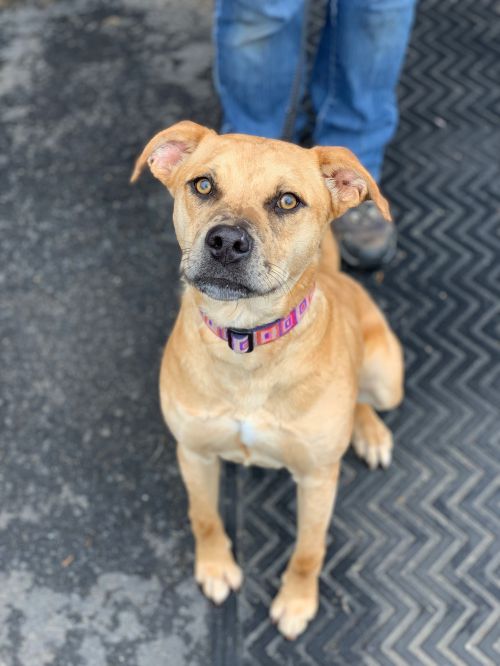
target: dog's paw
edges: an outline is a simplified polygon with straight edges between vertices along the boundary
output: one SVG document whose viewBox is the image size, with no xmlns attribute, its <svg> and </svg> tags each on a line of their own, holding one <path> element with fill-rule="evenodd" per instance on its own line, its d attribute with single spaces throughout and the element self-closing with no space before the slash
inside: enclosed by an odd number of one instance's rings
<svg viewBox="0 0 500 666">
<path fill-rule="evenodd" d="M 387 427 L 374 411 L 370 409 L 361 416 L 357 413 L 355 419 L 352 442 L 355 451 L 358 456 L 365 461 L 372 470 L 380 466 L 387 468 L 390 464 L 392 460 L 393 439 L 391 431 Z"/>
<path fill-rule="evenodd" d="M 271 605 L 270 614 L 272 621 L 276 623 L 279 631 L 289 640 L 295 640 L 306 628 L 309 622 L 316 614 L 318 607 L 318 597 L 317 593 L 304 595 L 299 595 L 291 589 L 285 583 Z"/>
<path fill-rule="evenodd" d="M 239 589 L 243 580 L 243 575 L 241 570 L 234 560 L 230 552 L 217 558 L 201 559 L 196 563 L 195 572 L 196 581 L 200 584 L 205 595 L 216 604 L 220 604 L 224 602 L 229 595 L 231 590 L 235 591 Z"/>
</svg>

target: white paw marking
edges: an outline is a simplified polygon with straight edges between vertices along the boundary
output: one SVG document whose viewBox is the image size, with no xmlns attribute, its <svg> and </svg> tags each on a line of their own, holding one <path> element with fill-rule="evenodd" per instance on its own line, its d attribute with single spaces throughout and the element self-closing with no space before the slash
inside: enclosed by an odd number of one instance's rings
<svg viewBox="0 0 500 666">
<path fill-rule="evenodd" d="M 318 604 L 316 598 L 294 598 L 281 591 L 273 601 L 270 611 L 270 616 L 272 621 L 277 624 L 278 629 L 283 636 L 289 640 L 295 640 L 306 628 L 311 619 L 314 617 L 317 611 Z"/>
<path fill-rule="evenodd" d="M 372 470 L 380 466 L 386 469 L 392 461 L 393 439 L 392 434 L 385 424 L 380 420 L 378 416 L 374 416 L 359 423 L 355 424 L 352 441 L 353 446 L 357 455 L 364 460 Z"/>
<path fill-rule="evenodd" d="M 227 561 L 203 561 L 196 564 L 195 579 L 201 586 L 205 595 L 218 605 L 224 602 L 229 595 L 231 590 L 235 591 L 239 589 L 242 583 L 243 577 L 241 569 L 233 560 L 228 558 Z"/>
</svg>

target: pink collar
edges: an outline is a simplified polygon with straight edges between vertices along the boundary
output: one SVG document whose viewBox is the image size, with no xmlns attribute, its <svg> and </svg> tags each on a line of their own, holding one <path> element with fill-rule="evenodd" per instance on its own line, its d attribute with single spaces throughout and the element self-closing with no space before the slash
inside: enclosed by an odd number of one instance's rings
<svg viewBox="0 0 500 666">
<path fill-rule="evenodd" d="M 285 317 L 257 327 L 249 329 L 243 329 L 229 328 L 216 326 L 212 320 L 204 313 L 200 310 L 203 320 L 210 330 L 220 338 L 227 341 L 228 345 L 234 352 L 243 354 L 252 352 L 255 347 L 267 344 L 285 335 L 295 328 L 304 316 L 309 307 L 313 297 L 314 287 L 307 296 Z"/>
</svg>

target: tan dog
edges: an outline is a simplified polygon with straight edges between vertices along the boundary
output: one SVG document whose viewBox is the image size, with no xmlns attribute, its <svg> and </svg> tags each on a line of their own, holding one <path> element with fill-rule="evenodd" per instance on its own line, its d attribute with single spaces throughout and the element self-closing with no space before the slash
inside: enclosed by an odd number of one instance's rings
<svg viewBox="0 0 500 666">
<path fill-rule="evenodd" d="M 298 532 L 295 549 L 283 577 L 282 586 L 271 607 L 271 616 L 286 637 L 294 638 L 303 631 L 318 609 L 318 578 L 325 552 L 325 542 L 336 493 L 341 459 L 351 440 L 357 453 L 373 468 L 391 463 L 392 435 L 373 409 L 390 410 L 402 400 L 403 365 L 401 347 L 378 308 L 360 286 L 338 270 L 338 253 L 328 222 L 366 199 L 372 199 L 385 217 L 390 220 L 388 206 L 372 178 L 348 149 L 321 146 L 309 150 L 284 142 L 242 135 L 221 135 L 187 120 L 159 133 L 148 144 L 137 162 L 131 181 L 135 181 L 146 164 L 175 197 L 174 226 L 182 252 L 181 271 L 185 286 L 179 315 L 163 356 L 160 381 L 162 414 L 177 441 L 178 460 L 189 497 L 189 512 L 196 543 L 195 575 L 205 594 L 218 604 L 241 585 L 242 573 L 235 561 L 218 510 L 219 459 L 269 467 L 287 467 L 298 486 Z"/>
</svg>

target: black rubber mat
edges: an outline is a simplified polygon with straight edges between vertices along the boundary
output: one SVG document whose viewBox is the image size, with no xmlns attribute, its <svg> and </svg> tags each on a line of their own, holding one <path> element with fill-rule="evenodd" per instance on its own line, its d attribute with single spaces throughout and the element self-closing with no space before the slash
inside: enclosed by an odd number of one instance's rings
<svg viewBox="0 0 500 666">
<path fill-rule="evenodd" d="M 223 610 L 216 637 L 221 664 L 266 666 L 276 664 L 345 665 L 500 664 L 500 223 L 500 12 L 496 2 L 422 0 L 401 85 L 401 120 L 397 137 L 388 151 L 383 182 L 398 222 L 400 239 L 398 257 L 387 271 L 362 279 L 386 313 L 404 344 L 407 364 L 406 402 L 386 418 L 395 435 L 395 458 L 390 470 L 371 472 L 350 453 L 345 461 L 321 584 L 321 610 L 307 632 L 293 644 L 282 639 L 268 620 L 268 609 L 291 551 L 295 530 L 294 486 L 285 472 L 237 469 L 227 479 L 232 500 L 226 504 L 226 518 L 235 528 L 236 551 L 247 578 L 242 592 Z"/>
<path fill-rule="evenodd" d="M 176 315 L 178 250 L 170 222 L 171 204 L 159 184 L 145 177 L 135 189 L 127 184 L 133 159 L 152 133 L 184 117 L 215 125 L 218 117 L 211 85 L 210 2 L 197 0 L 0 0 L 0 665 L 5 666 L 420 666 L 498 666 L 500 662 L 500 124 L 500 8 L 497 0 L 422 0 L 401 87 L 401 125 L 386 161 L 384 184 L 400 228 L 400 250 L 393 265 L 385 272 L 360 277 L 384 309 L 404 343 L 407 363 L 407 398 L 400 409 L 386 416 L 397 441 L 391 469 L 372 473 L 350 453 L 345 461 L 321 584 L 321 609 L 305 634 L 296 643 L 285 642 L 268 619 L 268 609 L 291 549 L 295 531 L 294 488 L 286 473 L 228 466 L 223 480 L 222 508 L 246 577 L 242 591 L 217 610 L 202 596 L 193 579 L 193 543 L 173 443 L 162 422 L 156 392 L 161 349 Z"/>
</svg>

